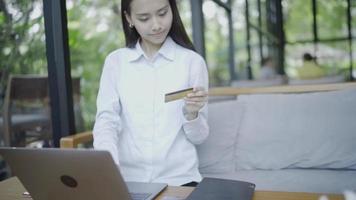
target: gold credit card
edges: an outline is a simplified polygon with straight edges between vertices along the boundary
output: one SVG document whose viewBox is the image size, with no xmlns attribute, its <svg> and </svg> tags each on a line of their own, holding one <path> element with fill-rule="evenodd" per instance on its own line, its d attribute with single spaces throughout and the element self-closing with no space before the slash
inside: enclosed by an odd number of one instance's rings
<svg viewBox="0 0 356 200">
<path fill-rule="evenodd" d="M 181 99 L 187 96 L 187 94 L 192 92 L 193 90 L 193 88 L 189 88 L 187 89 L 181 90 L 165 94 L 165 102 L 168 102 L 176 100 Z"/>
</svg>

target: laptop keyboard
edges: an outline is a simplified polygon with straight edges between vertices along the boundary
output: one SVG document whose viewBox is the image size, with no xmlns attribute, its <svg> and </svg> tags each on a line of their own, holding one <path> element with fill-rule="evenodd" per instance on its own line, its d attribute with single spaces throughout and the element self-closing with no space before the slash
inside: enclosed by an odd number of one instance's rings
<svg viewBox="0 0 356 200">
<path fill-rule="evenodd" d="M 148 193 L 130 193 L 131 199 L 134 200 L 145 200 L 152 194 Z"/>
</svg>

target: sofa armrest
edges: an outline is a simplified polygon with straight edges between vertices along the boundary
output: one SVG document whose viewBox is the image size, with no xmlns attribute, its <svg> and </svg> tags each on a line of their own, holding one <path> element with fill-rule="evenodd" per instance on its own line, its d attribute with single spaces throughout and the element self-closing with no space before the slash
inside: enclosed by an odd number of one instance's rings
<svg viewBox="0 0 356 200">
<path fill-rule="evenodd" d="M 78 145 L 79 144 L 88 142 L 93 140 L 93 136 L 91 131 L 86 131 L 88 132 L 77 133 L 77 134 L 64 137 L 61 138 L 60 143 L 60 148 L 76 148 Z"/>
</svg>

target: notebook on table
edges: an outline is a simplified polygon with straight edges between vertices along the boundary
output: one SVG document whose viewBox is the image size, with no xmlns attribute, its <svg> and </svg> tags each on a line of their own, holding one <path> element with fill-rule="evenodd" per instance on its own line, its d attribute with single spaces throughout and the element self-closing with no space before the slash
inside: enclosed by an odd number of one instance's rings
<svg viewBox="0 0 356 200">
<path fill-rule="evenodd" d="M 0 154 L 9 165 L 14 175 L 18 177 L 29 193 L 34 200 L 99 200 L 137 200 L 146 200 L 153 199 L 168 185 L 163 183 L 148 183 L 126 182 L 125 183 L 117 166 L 114 162 L 109 152 L 96 150 L 58 149 L 40 149 L 18 148 L 0 148 Z M 25 192 L 24 195 L 29 195 Z"/>
<path fill-rule="evenodd" d="M 202 200 L 200 199 L 209 200 L 252 200 L 255 189 L 255 184 L 247 182 L 242 181 L 222 179 L 212 178 L 204 178 L 197 186 L 193 191 L 187 198 L 186 200 Z"/>
</svg>

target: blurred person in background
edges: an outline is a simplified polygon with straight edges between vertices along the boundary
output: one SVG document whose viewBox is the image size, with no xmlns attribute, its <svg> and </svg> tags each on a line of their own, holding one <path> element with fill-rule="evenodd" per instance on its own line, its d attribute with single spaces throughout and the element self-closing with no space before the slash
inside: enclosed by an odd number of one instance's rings
<svg viewBox="0 0 356 200">
<path fill-rule="evenodd" d="M 268 79 L 272 79 L 276 78 L 278 74 L 277 73 L 275 68 L 275 64 L 272 59 L 271 57 L 265 57 L 267 58 L 263 58 L 261 63 L 262 65 L 261 67 L 259 79 L 264 80 Z"/>
<path fill-rule="evenodd" d="M 316 62 L 314 57 L 309 53 L 304 53 L 303 58 L 303 64 L 301 67 L 297 68 L 297 77 L 300 79 L 316 79 L 325 76 L 325 70 L 319 66 Z"/>
</svg>

